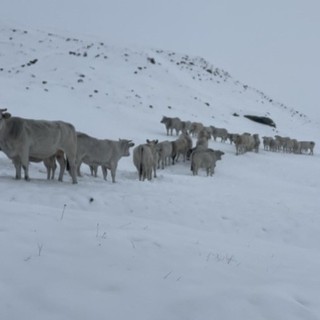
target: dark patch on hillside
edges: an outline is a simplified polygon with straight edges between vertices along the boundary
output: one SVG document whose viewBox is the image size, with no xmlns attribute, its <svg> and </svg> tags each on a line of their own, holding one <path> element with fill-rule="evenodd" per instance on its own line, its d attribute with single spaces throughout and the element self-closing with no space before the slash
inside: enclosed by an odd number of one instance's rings
<svg viewBox="0 0 320 320">
<path fill-rule="evenodd" d="M 253 121 L 276 128 L 276 124 L 275 123 L 271 118 L 262 116 L 246 115 L 243 116 Z"/>
</svg>

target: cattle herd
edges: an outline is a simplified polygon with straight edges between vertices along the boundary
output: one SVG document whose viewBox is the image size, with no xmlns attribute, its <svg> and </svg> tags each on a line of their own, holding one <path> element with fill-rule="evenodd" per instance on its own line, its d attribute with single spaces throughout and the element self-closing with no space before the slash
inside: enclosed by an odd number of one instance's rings
<svg viewBox="0 0 320 320">
<path fill-rule="evenodd" d="M 107 169 L 111 172 L 112 182 L 115 182 L 116 170 L 120 158 L 131 155 L 129 149 L 134 146 L 133 140 L 119 139 L 119 141 L 104 139 L 98 139 L 81 132 L 77 132 L 72 124 L 61 121 L 34 120 L 11 116 L 6 109 L 0 109 L 0 148 L 12 162 L 16 171 L 16 179 L 21 179 L 21 172 L 23 168 L 25 180 L 29 180 L 29 162 L 43 162 L 47 170 L 47 179 L 54 179 L 58 161 L 60 168 L 58 181 L 62 181 L 65 170 L 68 170 L 74 184 L 77 183 L 77 176 L 81 176 L 80 167 L 83 162 L 90 167 L 92 175 L 97 176 L 97 168 L 101 166 L 104 179 L 107 180 Z M 194 176 L 198 174 L 199 169 L 205 169 L 207 174 L 212 176 L 218 160 L 222 159 L 224 152 L 208 148 L 210 138 L 215 140 L 219 138 L 222 143 L 228 141 L 235 146 L 236 155 L 242 154 L 248 151 L 259 152 L 260 140 L 259 135 L 247 133 L 240 134 L 230 133 L 225 129 L 212 126 L 205 126 L 199 122 L 181 121 L 178 117 L 173 118 L 164 116 L 160 122 L 164 124 L 168 136 L 174 133 L 179 137 L 173 141 L 146 140 L 145 144 L 138 145 L 133 150 L 133 163 L 138 172 L 139 180 L 150 180 L 157 175 L 156 171 L 178 161 L 190 161 L 190 168 Z M 304 153 L 308 152 L 311 156 L 315 145 L 314 141 L 301 141 L 276 135 L 275 137 L 262 137 L 264 150 L 277 152 Z M 197 139 L 194 147 L 192 137 Z"/>
</svg>

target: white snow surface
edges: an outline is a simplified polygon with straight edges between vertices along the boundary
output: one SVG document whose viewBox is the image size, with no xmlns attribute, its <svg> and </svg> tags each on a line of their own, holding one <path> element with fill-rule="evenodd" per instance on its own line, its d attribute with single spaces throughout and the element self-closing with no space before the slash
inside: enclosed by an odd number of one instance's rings
<svg viewBox="0 0 320 320">
<path fill-rule="evenodd" d="M 184 53 L 169 52 L 156 48 L 124 48 L 86 37 L 48 33 L 43 30 L 27 30 L 0 24 L 0 86 L 1 108 L 6 107 L 12 115 L 35 119 L 62 120 L 72 123 L 77 129 L 99 138 L 132 139 L 137 146 L 147 139 L 174 140 L 176 136 L 167 137 L 164 125 L 159 122 L 164 115 L 226 128 L 231 132 L 248 132 L 271 136 L 277 134 L 303 140 L 313 140 L 317 144 L 313 156 L 260 151 L 236 156 L 233 144 L 210 141 L 210 147 L 224 151 L 225 155 L 218 163 L 213 177 L 207 177 L 203 170 L 197 177 L 192 175 L 189 162 L 181 161 L 158 172 L 158 178 L 140 183 L 131 155 L 119 161 L 115 183 L 103 180 L 101 170 L 97 178 L 91 177 L 88 166 L 82 165 L 82 175 L 75 186 L 66 172 L 63 182 L 46 180 L 44 164 L 30 163 L 30 182 L 14 179 L 15 169 L 4 153 L 0 153 L 0 319 L 136 319 L 143 320 L 274 319 L 320 319 L 320 204 L 319 117 L 312 118 L 268 97 L 261 91 L 244 85 L 210 62 Z M 261 125 L 244 118 L 245 113 L 271 117 L 278 128 Z"/>
</svg>

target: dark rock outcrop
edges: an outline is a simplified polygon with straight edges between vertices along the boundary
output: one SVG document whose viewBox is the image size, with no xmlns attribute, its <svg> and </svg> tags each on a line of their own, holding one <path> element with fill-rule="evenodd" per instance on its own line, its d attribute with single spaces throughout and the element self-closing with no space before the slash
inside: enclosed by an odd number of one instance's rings
<svg viewBox="0 0 320 320">
<path fill-rule="evenodd" d="M 276 128 L 276 124 L 275 123 L 271 118 L 262 116 L 246 115 L 243 116 L 253 121 L 266 125 L 268 125 L 272 127 Z"/>
</svg>

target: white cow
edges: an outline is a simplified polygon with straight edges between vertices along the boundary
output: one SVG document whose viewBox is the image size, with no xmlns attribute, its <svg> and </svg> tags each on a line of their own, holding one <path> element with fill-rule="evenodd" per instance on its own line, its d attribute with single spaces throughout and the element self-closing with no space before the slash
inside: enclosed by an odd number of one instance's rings
<svg viewBox="0 0 320 320">
<path fill-rule="evenodd" d="M 135 145 L 131 140 L 121 139 L 118 141 L 106 139 L 98 139 L 90 136 L 84 133 L 77 132 L 78 145 L 77 150 L 77 172 L 79 176 L 81 176 L 80 169 L 81 164 L 84 163 L 90 166 L 94 170 L 100 165 L 102 166 L 103 176 L 106 181 L 107 177 L 107 169 L 111 170 L 112 181 L 114 184 L 115 180 L 116 170 L 121 157 L 130 155 L 129 148 Z"/>
<path fill-rule="evenodd" d="M 44 160 L 62 152 L 66 155 L 70 166 L 70 172 L 73 184 L 77 183 L 75 162 L 76 160 L 77 138 L 74 126 L 69 123 L 61 121 L 51 121 L 27 119 L 18 117 L 11 117 L 11 114 L 6 112 L 6 109 L 0 109 L 0 148 L 14 163 L 16 170 L 16 179 L 21 179 L 21 168 L 23 168 L 25 180 L 29 181 L 29 163 L 30 159 Z M 64 169 L 60 171 L 59 179 L 61 182 Z"/>
</svg>

